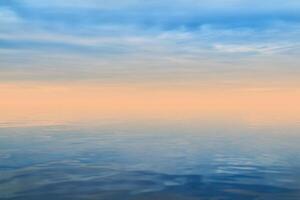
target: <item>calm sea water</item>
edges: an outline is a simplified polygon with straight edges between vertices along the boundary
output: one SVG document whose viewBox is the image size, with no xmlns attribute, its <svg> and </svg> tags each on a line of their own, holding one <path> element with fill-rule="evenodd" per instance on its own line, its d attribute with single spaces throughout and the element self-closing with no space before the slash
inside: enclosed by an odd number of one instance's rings
<svg viewBox="0 0 300 200">
<path fill-rule="evenodd" d="M 173 199 L 265 199 L 300 199 L 300 129 L 292 126 L 265 126 L 261 127 L 242 125 L 237 126 L 220 124 L 198 125 L 179 124 L 175 125 L 160 125 L 150 124 L 146 125 L 138 124 L 129 126 L 115 124 L 110 126 L 86 127 L 66 125 L 0 128 L 0 199 L 4 200 L 93 199 L 123 199 L 161 199 L 166 200 Z"/>
</svg>

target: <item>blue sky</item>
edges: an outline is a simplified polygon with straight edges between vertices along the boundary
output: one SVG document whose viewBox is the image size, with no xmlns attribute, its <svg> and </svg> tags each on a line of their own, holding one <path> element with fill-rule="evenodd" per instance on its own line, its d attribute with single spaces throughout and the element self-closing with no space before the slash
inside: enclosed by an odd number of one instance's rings
<svg viewBox="0 0 300 200">
<path fill-rule="evenodd" d="M 300 42 L 300 2 L 296 0 L 269 0 L 264 1 L 254 0 L 159 0 L 125 0 L 121 1 L 83 0 L 1 0 L 0 5 L 0 80 L 69 80 L 94 79 L 98 80 L 125 79 L 153 79 L 158 78 L 167 79 L 174 77 L 204 79 L 214 77 L 226 79 L 231 79 L 245 74 L 249 76 L 297 76 L 300 72 L 299 66 Z"/>
</svg>

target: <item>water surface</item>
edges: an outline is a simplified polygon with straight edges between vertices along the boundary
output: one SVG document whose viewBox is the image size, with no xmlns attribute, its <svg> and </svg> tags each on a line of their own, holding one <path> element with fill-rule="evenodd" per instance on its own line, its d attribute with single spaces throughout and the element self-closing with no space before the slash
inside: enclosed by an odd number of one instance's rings
<svg viewBox="0 0 300 200">
<path fill-rule="evenodd" d="M 300 199 L 300 136 L 298 127 L 252 126 L 247 125 L 205 124 L 192 125 L 186 124 L 139 124 L 134 125 L 114 124 L 87 128 L 82 126 L 59 125 L 17 127 L 1 127 L 0 132 L 0 200 L 69 199 Z"/>
</svg>

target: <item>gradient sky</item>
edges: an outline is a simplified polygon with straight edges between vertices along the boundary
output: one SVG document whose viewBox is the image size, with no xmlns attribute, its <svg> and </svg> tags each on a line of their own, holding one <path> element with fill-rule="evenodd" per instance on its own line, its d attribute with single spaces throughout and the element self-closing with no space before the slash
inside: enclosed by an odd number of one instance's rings
<svg viewBox="0 0 300 200">
<path fill-rule="evenodd" d="M 120 1 L 114 0 L 107 1 L 99 0 L 1 0 L 0 5 L 0 81 L 40 80 L 47 81 L 61 80 L 140 81 L 201 80 L 233 81 L 247 78 L 252 79 L 298 79 L 300 72 L 300 2 L 296 0 L 191 0 L 124 0 Z"/>
<path fill-rule="evenodd" d="M 0 109 L 5 111 L 0 116 L 0 122 L 23 120 L 31 116 L 36 120 L 76 117 L 80 121 L 82 117 L 105 116 L 139 117 L 144 116 L 177 117 L 187 118 L 196 115 L 206 119 L 210 116 L 255 121 L 266 118 L 299 123 L 300 109 L 298 104 L 300 95 L 300 0 L 147 0 L 62 0 L 0 0 Z"/>
</svg>

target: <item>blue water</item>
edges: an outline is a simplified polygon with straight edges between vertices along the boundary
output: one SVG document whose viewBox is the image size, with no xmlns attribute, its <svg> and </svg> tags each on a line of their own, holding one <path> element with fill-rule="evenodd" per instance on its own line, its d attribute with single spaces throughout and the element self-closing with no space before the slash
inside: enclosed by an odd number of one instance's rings
<svg viewBox="0 0 300 200">
<path fill-rule="evenodd" d="M 157 125 L 153 124 L 128 126 L 115 124 L 110 126 L 85 127 L 65 125 L 27 127 L 0 127 L 0 200 L 21 200 L 100 199 L 148 199 L 173 200 L 182 199 L 187 200 L 202 199 L 300 199 L 300 129 L 295 127 L 278 126 L 260 127 L 243 125 L 237 126 L 216 124 L 191 126 L 187 124 L 177 125 Z"/>
</svg>

